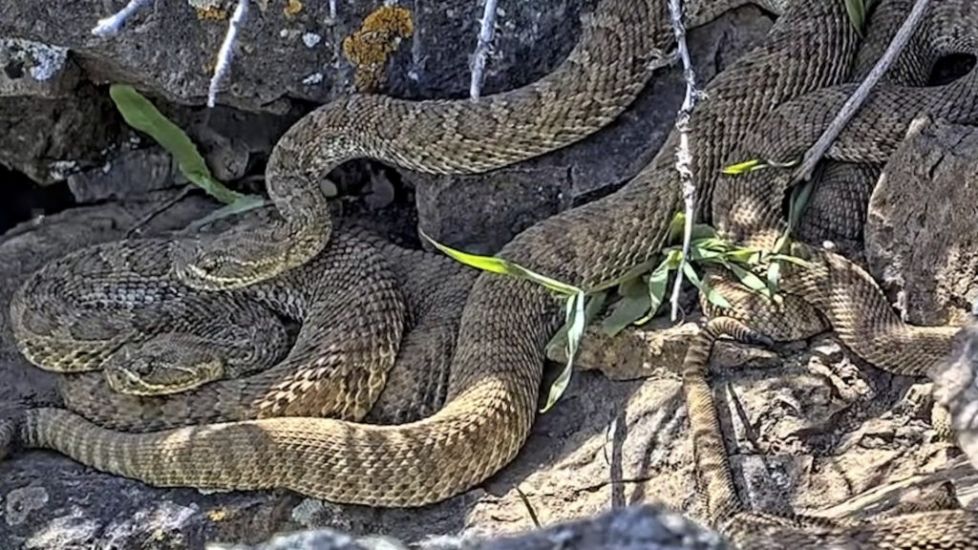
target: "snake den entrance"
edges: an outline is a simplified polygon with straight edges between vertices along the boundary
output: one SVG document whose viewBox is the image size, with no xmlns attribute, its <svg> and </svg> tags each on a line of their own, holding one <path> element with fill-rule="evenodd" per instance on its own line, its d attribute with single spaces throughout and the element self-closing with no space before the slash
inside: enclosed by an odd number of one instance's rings
<svg viewBox="0 0 978 550">
<path fill-rule="evenodd" d="M 978 264 L 978 3 L 971 0 L 565 0 L 456 2 L 442 10 L 419 0 L 344 2 L 216 0 L 51 3 L 3 0 L 0 39 L 0 178 L 7 190 L 0 223 L 0 548 L 369 548 L 453 548 L 978 549 L 976 401 Z"/>
</svg>

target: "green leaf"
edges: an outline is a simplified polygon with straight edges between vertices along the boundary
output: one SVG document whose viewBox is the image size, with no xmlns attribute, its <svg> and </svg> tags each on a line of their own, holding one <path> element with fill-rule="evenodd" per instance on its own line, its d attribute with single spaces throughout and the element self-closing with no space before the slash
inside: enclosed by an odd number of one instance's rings
<svg viewBox="0 0 978 550">
<path fill-rule="evenodd" d="M 722 173 L 728 175 L 738 175 L 750 172 L 767 167 L 769 165 L 760 159 L 753 159 L 726 166 L 722 169 Z"/>
<path fill-rule="evenodd" d="M 610 336 L 614 336 L 622 330 L 645 316 L 650 309 L 651 303 L 647 285 L 642 277 L 637 277 L 623 283 L 619 289 L 620 298 L 613 307 L 610 313 L 601 323 L 602 330 Z"/>
<path fill-rule="evenodd" d="M 678 269 L 682 259 L 682 250 L 674 248 L 668 250 L 665 260 L 663 262 L 667 269 L 671 270 Z"/>
<path fill-rule="evenodd" d="M 862 37 L 865 23 L 868 4 L 867 0 L 845 0 L 845 5 L 848 16 L 853 27 L 860 37 Z"/>
<path fill-rule="evenodd" d="M 642 324 L 652 319 L 658 312 L 664 300 L 667 287 L 669 272 L 670 270 L 665 261 L 650 274 L 648 281 L 648 293 L 650 301 L 650 305 L 646 316 L 636 322 L 636 324 Z"/>
<path fill-rule="evenodd" d="M 739 248 L 729 251 L 726 255 L 728 260 L 749 265 L 756 265 L 760 263 L 762 256 L 762 252 L 759 248 Z"/>
<path fill-rule="evenodd" d="M 789 206 L 788 221 L 784 232 L 777 241 L 774 247 L 774 252 L 780 252 L 784 250 L 790 242 L 790 237 L 798 225 L 807 206 L 814 188 L 814 180 L 809 179 L 793 186 L 789 200 Z"/>
<path fill-rule="evenodd" d="M 565 308 L 565 321 L 567 340 L 567 361 L 564 367 L 549 389 L 547 401 L 540 412 L 545 414 L 553 407 L 566 390 L 570 380 L 574 359 L 581 340 L 586 322 L 585 302 L 586 298 L 583 292 L 578 292 L 568 298 Z"/>
<path fill-rule="evenodd" d="M 771 261 L 768 266 L 767 273 L 767 285 L 771 291 L 771 292 L 776 293 L 780 282 L 781 274 L 781 265 L 779 261 Z"/>
<path fill-rule="evenodd" d="M 114 84 L 110 88 L 110 96 L 127 123 L 134 128 L 149 135 L 173 156 L 184 176 L 214 198 L 227 204 L 231 204 L 245 196 L 227 188 L 213 177 L 203 158 L 190 138 L 177 126 L 161 114 L 153 104 L 130 85 Z"/>
<path fill-rule="evenodd" d="M 691 264 L 685 263 L 683 266 L 683 273 L 706 297 L 709 302 L 721 308 L 727 309 L 731 309 L 732 305 L 717 291 L 713 288 L 705 281 L 701 280 L 699 276 Z"/>
<path fill-rule="evenodd" d="M 741 284 L 751 290 L 757 292 L 764 294 L 768 294 L 769 288 L 763 280 L 755 274 L 747 270 L 742 267 L 732 263 L 724 264 L 738 279 Z"/>
<path fill-rule="evenodd" d="M 676 242 L 681 240 L 684 232 L 685 218 L 685 214 L 681 211 L 675 213 L 671 221 L 670 222 L 668 234 L 669 234 L 668 242 Z"/>
<path fill-rule="evenodd" d="M 561 295 L 572 296 L 584 293 L 581 289 L 534 272 L 516 264 L 500 258 L 466 253 L 453 249 L 434 240 L 419 229 L 420 235 L 443 253 L 459 262 L 474 268 L 493 273 L 513 276 L 533 281 Z"/>
<path fill-rule="evenodd" d="M 242 195 L 240 198 L 229 204 L 215 210 L 201 219 L 195 221 L 188 226 L 192 229 L 198 229 L 203 226 L 214 221 L 233 215 L 268 205 L 268 201 L 262 197 L 257 195 Z"/>
<path fill-rule="evenodd" d="M 698 246 L 691 246 L 690 251 L 690 261 L 705 261 L 718 260 L 726 255 L 723 251 L 706 248 L 702 248 Z"/>
</svg>

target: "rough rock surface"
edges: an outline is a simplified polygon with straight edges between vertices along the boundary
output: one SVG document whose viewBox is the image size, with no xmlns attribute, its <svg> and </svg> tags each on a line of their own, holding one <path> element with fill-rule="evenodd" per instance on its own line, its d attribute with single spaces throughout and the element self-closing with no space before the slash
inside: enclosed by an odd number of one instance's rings
<svg viewBox="0 0 978 550">
<path fill-rule="evenodd" d="M 15 0 L 0 2 L 0 136 L 0 161 L 43 183 L 59 181 L 72 171 L 103 164 L 107 146 L 125 141 L 103 84 L 118 82 L 132 83 L 149 96 L 180 105 L 201 106 L 205 101 L 216 53 L 227 29 L 227 2 L 155 2 L 134 13 L 118 35 L 106 39 L 90 33 L 98 20 L 125 6 L 125 2 L 88 0 L 80 2 L 50 3 Z M 256 2 L 240 34 L 232 68 L 219 102 L 246 111 L 296 115 L 353 90 L 354 66 L 343 56 L 342 41 L 359 29 L 365 17 L 384 4 L 381 0 L 336 3 L 337 13 L 329 13 L 329 3 L 292 0 L 285 2 Z M 475 45 L 482 8 L 478 3 L 410 1 L 406 5 L 412 15 L 413 33 L 389 59 L 381 92 L 408 98 L 462 97 L 468 93 L 469 56 Z M 570 50 L 576 39 L 580 10 L 593 5 L 595 0 L 543 0 L 500 8 L 497 18 L 498 31 L 485 77 L 484 94 L 528 83 L 550 70 Z M 285 128 L 272 132 L 272 142 Z"/>
<path fill-rule="evenodd" d="M 432 550 L 546 550 L 556 548 L 568 550 L 586 550 L 605 549 L 628 550 L 721 550 L 727 547 L 718 535 L 675 513 L 657 506 L 644 505 L 628 507 L 601 514 L 593 518 L 575 520 L 521 534 L 487 539 L 470 539 L 446 537 L 424 544 L 424 548 Z M 260 545 L 215 545 L 214 550 L 381 550 L 406 550 L 408 546 L 388 537 L 364 537 L 359 539 L 331 530 L 322 529 L 277 536 Z"/>
<path fill-rule="evenodd" d="M 956 440 L 972 465 L 978 469 L 978 316 L 978 301 L 966 324 L 957 336 L 956 348 L 947 362 L 936 370 L 934 375 L 935 383 L 935 395 L 941 403 L 947 405 L 951 418 L 951 426 L 956 435 Z"/>
<path fill-rule="evenodd" d="M 978 156 L 978 128 L 920 119 L 908 139 L 894 153 L 872 195 L 865 235 L 867 260 L 875 277 L 891 296 L 910 322 L 923 325 L 960 324 L 971 304 L 978 296 Z"/>
<path fill-rule="evenodd" d="M 109 97 L 90 83 L 80 79 L 80 70 L 64 50 L 29 41 L 0 38 L 0 163 L 20 171 L 39 183 L 49 183 L 62 180 L 69 171 L 94 165 L 108 146 L 119 139 L 120 125 Z"/>
<path fill-rule="evenodd" d="M 93 81 L 130 81 L 180 104 L 202 104 L 205 99 L 216 53 L 227 28 L 227 10 L 200 11 L 188 2 L 160 2 L 136 12 L 118 35 L 108 38 L 94 36 L 90 31 L 100 19 L 123 7 L 125 2 L 86 1 L 61 4 L 13 1 L 0 5 L 0 36 L 29 39 L 69 49 Z M 334 19 L 325 2 L 258 2 L 250 13 L 242 29 L 233 72 L 221 95 L 221 103 L 249 110 L 283 109 L 285 97 L 321 103 L 351 91 L 353 71 L 342 53 L 342 40 L 358 30 L 364 18 L 384 3 L 380 0 L 364 2 L 339 2 Z M 433 3 L 417 0 L 405 4 L 413 16 L 414 33 L 407 48 L 397 54 L 387 72 L 387 90 L 398 94 L 421 97 L 460 96 L 468 92 L 468 56 L 475 47 L 482 7 L 472 2 Z M 532 80 L 545 72 L 568 51 L 576 39 L 577 15 L 586 0 L 547 0 L 531 3 L 518 3 L 499 10 L 497 24 L 501 29 L 486 77 L 486 93 Z"/>
</svg>

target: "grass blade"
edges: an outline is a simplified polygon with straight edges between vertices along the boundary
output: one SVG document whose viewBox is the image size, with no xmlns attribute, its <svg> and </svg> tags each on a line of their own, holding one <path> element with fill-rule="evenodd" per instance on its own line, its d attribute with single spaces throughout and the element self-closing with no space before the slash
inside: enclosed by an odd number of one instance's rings
<svg viewBox="0 0 978 550">
<path fill-rule="evenodd" d="M 621 297 L 614 306 L 611 312 L 601 323 L 602 330 L 610 336 L 614 336 L 630 325 L 643 318 L 649 310 L 651 305 L 649 293 L 643 276 L 629 280 L 620 286 L 619 293 Z"/>
<path fill-rule="evenodd" d="M 564 367 L 549 389 L 547 401 L 540 412 L 546 414 L 556 403 L 566 390 L 569 384 L 575 356 L 578 349 L 586 322 L 585 303 L 586 298 L 583 292 L 578 292 L 568 298 L 565 308 L 565 321 L 567 340 L 567 361 Z"/>
<path fill-rule="evenodd" d="M 184 176 L 214 198 L 226 204 L 231 204 L 245 196 L 228 188 L 214 178 L 195 145 L 183 130 L 161 114 L 154 104 L 129 85 L 113 84 L 110 88 L 110 96 L 126 122 L 135 129 L 147 134 L 151 137 L 173 156 Z"/>
<path fill-rule="evenodd" d="M 443 253 L 455 260 L 468 266 L 493 273 L 513 276 L 533 281 L 561 295 L 572 296 L 584 293 L 581 289 L 545 276 L 498 257 L 471 254 L 460 251 L 439 243 L 419 230 L 420 235 Z"/>
</svg>

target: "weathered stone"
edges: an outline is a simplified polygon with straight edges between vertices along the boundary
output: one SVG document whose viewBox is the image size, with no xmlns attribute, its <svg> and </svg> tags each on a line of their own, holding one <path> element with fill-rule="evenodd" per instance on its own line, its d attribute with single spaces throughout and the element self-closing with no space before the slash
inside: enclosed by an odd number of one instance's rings
<svg viewBox="0 0 978 550">
<path fill-rule="evenodd" d="M 50 46 L 29 40 L 0 38 L 0 97 L 19 96 L 43 97 L 48 99 L 67 96 L 77 86 L 80 75 L 80 71 L 76 64 L 68 60 L 67 49 L 55 46 Z"/>
<path fill-rule="evenodd" d="M 108 162 L 102 167 L 71 175 L 67 179 L 68 186 L 78 203 L 89 203 L 108 199 L 143 195 L 150 191 L 162 189 L 172 185 L 173 181 L 173 161 L 169 154 L 158 148 L 151 148 L 124 152 L 115 156 L 114 160 Z"/>
<path fill-rule="evenodd" d="M 107 95 L 86 84 L 80 84 L 70 96 L 51 98 L 24 96 L 0 97 L 0 163 L 19 171 L 38 183 L 51 183 L 63 180 L 69 173 L 100 165 L 103 152 L 119 136 L 120 124 L 115 109 Z"/>
<path fill-rule="evenodd" d="M 586 140 L 520 164 L 486 173 L 468 176 L 433 176 L 403 171 L 404 180 L 415 185 L 420 228 L 434 240 L 475 253 L 493 253 L 524 229 L 542 219 L 568 208 L 591 194 L 598 194 L 629 179 L 652 159 L 671 130 L 684 93 L 683 73 L 678 66 L 660 70 L 636 100 L 618 119 Z M 770 20 L 753 6 L 739 9 L 706 26 L 691 30 L 689 39 L 698 81 L 707 82 L 748 47 L 764 36 L 771 25 Z"/>
<path fill-rule="evenodd" d="M 627 550 L 720 550 L 727 547 L 718 534 L 705 529 L 681 515 L 658 506 L 627 506 L 592 518 L 579 519 L 517 535 L 479 540 L 466 537 L 438 537 L 415 545 L 424 550 L 546 550 L 556 548 L 568 550 L 612 549 Z M 321 529 L 278 536 L 260 545 L 213 545 L 213 550 L 405 550 L 407 546 L 389 537 L 362 537 L 358 539 L 332 530 Z"/>
<path fill-rule="evenodd" d="M 872 195 L 865 233 L 867 260 L 874 276 L 911 323 L 927 325 L 959 324 L 978 293 L 978 220 L 974 205 L 978 203 L 978 132 L 973 127 L 919 120 L 909 136 L 894 153 Z"/>
<path fill-rule="evenodd" d="M 176 103 L 201 105 L 205 99 L 216 53 L 225 35 L 230 5 L 226 2 L 210 2 L 216 6 L 194 6 L 187 2 L 158 2 L 134 13 L 115 37 L 103 38 L 90 33 L 98 20 L 123 7 L 126 3 L 90 1 L 56 4 L 20 1 L 4 2 L 0 8 L 0 36 L 29 39 L 70 49 L 93 80 L 130 82 Z M 323 103 L 352 90 L 354 68 L 342 54 L 342 41 L 359 29 L 363 20 L 385 2 L 374 0 L 367 2 L 336 2 L 336 14 L 330 14 L 330 2 L 256 2 L 243 25 L 228 81 L 221 91 L 220 102 L 247 110 L 287 109 L 283 97 Z M 460 97 L 468 92 L 469 57 L 476 43 L 482 8 L 478 3 L 464 2 L 450 5 L 417 1 L 407 5 L 413 18 L 413 36 L 402 44 L 388 65 L 384 91 L 407 97 Z M 486 76 L 485 93 L 489 93 L 533 80 L 550 68 L 571 48 L 577 37 L 578 15 L 585 0 L 547 0 L 529 3 L 517 3 L 500 10 L 497 20 L 499 29 Z"/>
<path fill-rule="evenodd" d="M 978 469 L 978 318 L 971 314 L 967 323 L 956 336 L 955 349 L 949 359 L 931 374 L 935 381 L 934 395 L 937 401 L 948 409 L 950 414 L 950 427 L 954 431 L 956 440 L 972 465 Z"/>
</svg>

